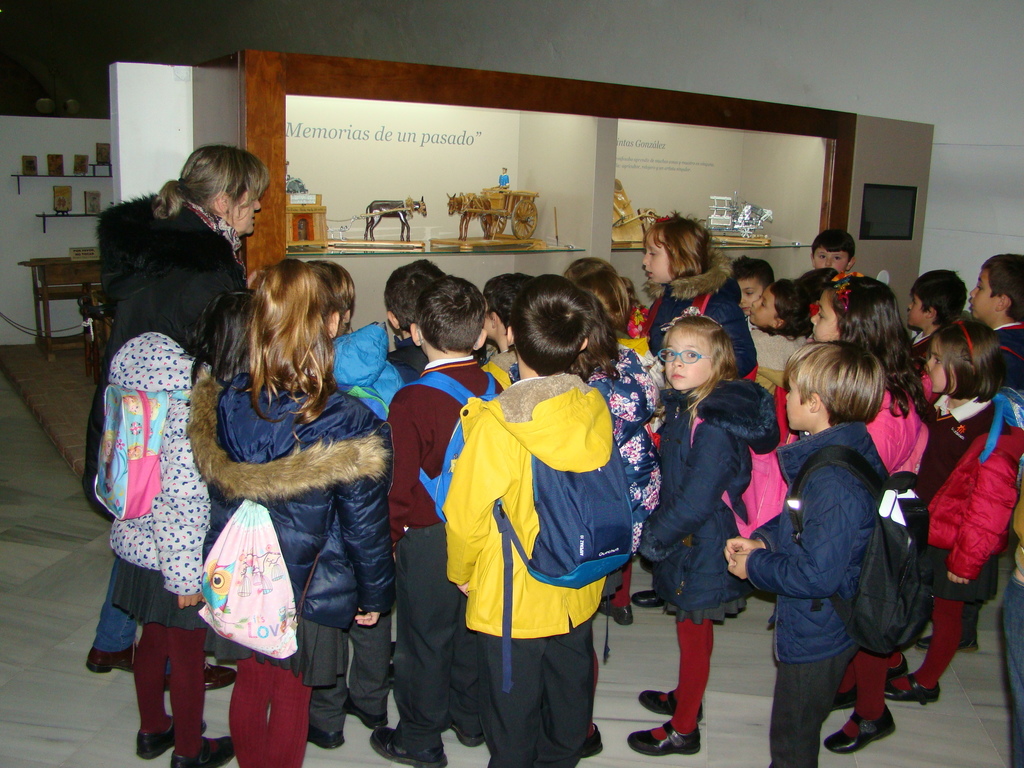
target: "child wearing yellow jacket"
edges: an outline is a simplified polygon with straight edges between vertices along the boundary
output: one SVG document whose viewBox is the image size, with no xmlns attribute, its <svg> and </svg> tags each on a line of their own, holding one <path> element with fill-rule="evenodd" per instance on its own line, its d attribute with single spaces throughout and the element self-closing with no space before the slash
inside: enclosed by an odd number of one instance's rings
<svg viewBox="0 0 1024 768">
<path fill-rule="evenodd" d="M 600 393 L 565 371 L 585 345 L 593 308 L 586 295 L 562 277 L 546 274 L 527 282 L 512 310 L 511 327 L 519 357 L 521 380 L 490 402 L 471 400 L 461 415 L 466 444 L 458 460 L 444 509 L 447 519 L 448 577 L 468 594 L 467 626 L 479 634 L 481 719 L 491 756 L 490 768 L 543 764 L 574 765 L 590 724 L 589 697 L 593 681 L 591 620 L 599 604 L 604 578 L 578 589 L 548 585 L 533 578 L 518 555 L 512 555 L 512 667 L 515 683 L 507 693 L 502 686 L 502 622 L 504 575 L 501 537 L 491 510 L 498 499 L 529 554 L 540 529 L 533 496 L 532 456 L 560 471 L 586 472 L 606 465 L 614 448 L 610 413 Z"/>
</svg>

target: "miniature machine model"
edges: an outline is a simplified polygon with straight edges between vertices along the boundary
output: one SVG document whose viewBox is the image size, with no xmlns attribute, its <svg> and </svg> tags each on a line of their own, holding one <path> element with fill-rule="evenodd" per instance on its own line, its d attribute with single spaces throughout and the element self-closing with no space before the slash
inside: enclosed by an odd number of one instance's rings
<svg viewBox="0 0 1024 768">
<path fill-rule="evenodd" d="M 382 218 L 387 217 L 399 218 L 400 224 L 400 241 L 405 242 L 411 241 L 411 227 L 409 221 L 410 216 L 418 212 L 424 217 L 428 214 L 423 196 L 420 201 L 414 201 L 411 197 L 404 200 L 375 200 L 367 206 L 365 215 L 366 221 L 364 239 L 368 241 L 375 241 L 374 230 Z"/>
<path fill-rule="evenodd" d="M 449 200 L 448 211 L 449 215 L 460 214 L 459 240 L 463 241 L 467 240 L 469 223 L 474 218 L 479 218 L 485 239 L 490 240 L 497 237 L 503 233 L 509 220 L 512 220 L 512 233 L 515 238 L 522 240 L 530 239 L 537 226 L 538 211 L 534 201 L 540 193 L 523 190 L 510 190 L 500 187 L 492 187 L 483 189 L 480 194 L 469 194 L 465 193 L 447 196 Z"/>
<path fill-rule="evenodd" d="M 765 223 L 773 221 L 773 211 L 742 201 L 737 201 L 735 192 L 733 197 L 719 196 L 711 196 L 711 212 L 707 220 L 707 228 L 717 235 L 728 237 L 741 237 L 748 240 L 754 237 L 754 232 L 763 228 Z"/>
</svg>

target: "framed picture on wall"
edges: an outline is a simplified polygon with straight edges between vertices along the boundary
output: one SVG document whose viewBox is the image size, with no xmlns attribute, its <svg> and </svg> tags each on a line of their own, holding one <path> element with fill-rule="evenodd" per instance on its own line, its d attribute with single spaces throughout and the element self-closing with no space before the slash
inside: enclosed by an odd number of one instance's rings
<svg viewBox="0 0 1024 768">
<path fill-rule="evenodd" d="M 89 214 L 98 215 L 100 212 L 100 191 L 84 191 L 84 213 Z"/>
<path fill-rule="evenodd" d="M 73 174 L 77 176 L 87 175 L 88 171 L 88 155 L 84 155 L 74 154 L 73 170 Z"/>
<path fill-rule="evenodd" d="M 21 174 L 27 176 L 36 176 L 38 173 L 37 156 L 26 156 L 22 156 L 22 167 Z"/>
<path fill-rule="evenodd" d="M 912 240 L 915 220 L 917 187 L 876 184 L 864 184 L 862 210 L 859 236 L 860 240 Z"/>
<path fill-rule="evenodd" d="M 47 167 L 49 176 L 64 176 L 63 154 L 47 154 Z"/>
<path fill-rule="evenodd" d="M 73 189 L 69 186 L 53 186 L 53 200 L 54 210 L 58 213 L 69 213 L 72 209 L 72 203 L 71 198 Z"/>
<path fill-rule="evenodd" d="M 110 143 L 96 143 L 96 164 L 101 165 L 111 165 L 111 158 Z"/>
</svg>

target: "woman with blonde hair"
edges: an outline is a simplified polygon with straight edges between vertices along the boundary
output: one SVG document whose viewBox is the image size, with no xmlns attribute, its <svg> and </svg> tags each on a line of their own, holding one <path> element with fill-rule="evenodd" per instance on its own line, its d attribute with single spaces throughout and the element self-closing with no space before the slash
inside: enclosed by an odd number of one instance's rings
<svg viewBox="0 0 1024 768">
<path fill-rule="evenodd" d="M 269 173 L 262 160 L 246 150 L 226 145 L 209 145 L 195 150 L 187 159 L 178 179 L 166 182 L 158 194 L 136 198 L 108 208 L 100 215 L 97 233 L 100 248 L 102 287 L 110 301 L 116 303 L 114 324 L 106 349 L 103 371 L 93 401 L 87 428 L 83 486 L 88 500 L 98 506 L 93 488 L 103 422 L 103 404 L 110 361 L 126 341 L 145 333 L 160 333 L 184 347 L 200 313 L 218 293 L 245 290 L 246 276 L 240 253 L 240 238 L 252 233 L 260 198 L 269 184 Z M 95 640 L 85 665 L 92 672 L 108 672 L 113 668 L 132 670 L 136 626 L 129 616 L 112 605 L 111 596 L 118 566 L 115 559 L 106 601 L 101 609 Z M 206 667 L 206 689 L 228 686 L 234 678 L 234 671 L 224 667 Z"/>
</svg>

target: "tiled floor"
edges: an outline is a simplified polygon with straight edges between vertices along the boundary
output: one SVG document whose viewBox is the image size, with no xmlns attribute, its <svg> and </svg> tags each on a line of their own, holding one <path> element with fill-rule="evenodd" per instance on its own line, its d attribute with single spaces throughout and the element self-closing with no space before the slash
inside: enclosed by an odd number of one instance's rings
<svg viewBox="0 0 1024 768">
<path fill-rule="evenodd" d="M 110 567 L 106 522 L 89 510 L 82 499 L 77 478 L 40 429 L 7 380 L 0 377 L 0 767 L 5 768 L 60 766 L 117 768 L 143 765 L 133 753 L 137 719 L 131 675 L 117 670 L 105 675 L 90 674 L 84 666 Z M 772 609 L 767 602 L 753 599 L 746 613 L 716 629 L 716 644 L 702 730 L 703 750 L 690 757 L 650 758 L 633 753 L 624 742 L 629 732 L 658 725 L 658 719 L 640 707 L 635 696 L 641 689 L 671 687 L 676 677 L 674 629 L 670 618 L 655 610 L 640 610 L 632 627 L 611 626 L 612 659 L 602 667 L 595 716 L 604 737 L 605 752 L 584 762 L 588 766 L 767 766 L 767 727 L 774 674 L 767 620 Z M 822 767 L 1009 766 L 1008 708 L 998 627 L 999 605 L 989 605 L 982 612 L 979 653 L 958 655 L 942 682 L 942 699 L 935 705 L 893 704 L 898 732 L 853 756 L 842 757 L 822 751 Z M 331 753 L 310 746 L 305 763 L 309 767 L 386 765 L 368 746 L 368 732 L 356 720 L 347 724 L 347 744 Z M 480 768 L 487 763 L 485 748 L 465 749 L 449 733 L 443 738 L 452 768 Z M 226 734 L 229 688 L 208 694 L 206 715 L 210 735 Z M 833 713 L 825 725 L 825 735 L 842 726 L 845 713 Z M 646 587 L 650 577 L 638 569 L 636 589 Z M 922 654 L 910 652 L 912 670 Z M 604 623 L 595 632 L 603 641 Z"/>
</svg>

